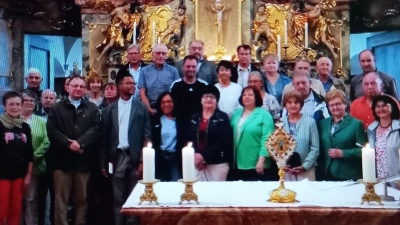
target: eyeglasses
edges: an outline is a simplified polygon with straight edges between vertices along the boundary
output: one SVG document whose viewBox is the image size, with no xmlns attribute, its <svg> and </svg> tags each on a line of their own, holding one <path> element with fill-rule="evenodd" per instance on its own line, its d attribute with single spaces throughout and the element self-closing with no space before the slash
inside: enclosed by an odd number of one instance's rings
<svg viewBox="0 0 400 225">
<path fill-rule="evenodd" d="M 329 104 L 328 106 L 329 108 L 333 108 L 334 107 L 339 108 L 343 106 L 343 103 L 336 103 L 334 104 Z"/>
<path fill-rule="evenodd" d="M 168 54 L 165 52 L 153 52 L 154 54 L 159 55 L 165 56 Z"/>
<path fill-rule="evenodd" d="M 78 88 L 85 89 L 86 88 L 85 85 L 68 85 L 71 87 L 77 89 Z"/>
<path fill-rule="evenodd" d="M 134 86 L 138 83 L 134 82 L 124 82 L 126 83 L 122 83 L 120 84 L 125 84 L 129 86 Z"/>
<path fill-rule="evenodd" d="M 139 55 L 141 53 L 137 52 L 130 52 L 132 53 L 128 53 L 128 55 Z"/>
<path fill-rule="evenodd" d="M 162 100 L 161 105 L 169 104 L 172 104 L 174 102 L 171 100 L 165 100 L 167 101 L 163 101 Z"/>
<path fill-rule="evenodd" d="M 213 95 L 205 95 L 201 98 L 206 99 L 214 100 L 217 98 Z"/>
</svg>

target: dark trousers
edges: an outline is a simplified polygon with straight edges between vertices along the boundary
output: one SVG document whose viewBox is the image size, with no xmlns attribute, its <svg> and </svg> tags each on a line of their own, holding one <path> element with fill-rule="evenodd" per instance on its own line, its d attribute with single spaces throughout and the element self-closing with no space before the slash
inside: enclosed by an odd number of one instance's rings
<svg viewBox="0 0 400 225">
<path fill-rule="evenodd" d="M 175 182 L 181 178 L 181 175 L 179 163 L 175 152 L 167 151 L 162 151 L 156 155 L 156 178 L 159 179 L 164 182 L 172 181 Z"/>
<path fill-rule="evenodd" d="M 114 168 L 114 173 L 112 177 L 112 182 L 114 202 L 113 206 L 114 216 L 115 225 L 138 225 L 139 217 L 125 216 L 120 212 L 123 205 L 129 196 L 133 189 L 137 183 L 138 179 L 137 174 L 137 167 L 133 167 L 132 162 L 130 155 L 117 150 L 117 151 L 113 166 Z"/>
<path fill-rule="evenodd" d="M 100 171 L 96 171 L 91 174 L 89 181 L 87 193 L 87 201 L 88 205 L 87 212 L 87 225 L 108 225 L 113 224 L 114 219 L 113 212 L 113 204 L 112 206 L 113 198 L 112 185 L 111 181 L 112 177 L 111 176 L 105 177 L 101 175 Z"/>
</svg>

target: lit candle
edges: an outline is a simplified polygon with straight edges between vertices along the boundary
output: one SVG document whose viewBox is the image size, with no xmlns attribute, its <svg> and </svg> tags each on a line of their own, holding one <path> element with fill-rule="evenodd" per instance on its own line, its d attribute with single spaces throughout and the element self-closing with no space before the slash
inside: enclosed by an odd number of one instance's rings
<svg viewBox="0 0 400 225">
<path fill-rule="evenodd" d="M 161 38 L 159 36 L 158 38 L 158 44 L 162 43 L 161 42 Z"/>
<path fill-rule="evenodd" d="M 277 35 L 277 51 L 278 61 L 282 60 L 281 59 L 281 39 L 280 35 Z"/>
<path fill-rule="evenodd" d="M 135 21 L 133 28 L 133 44 L 137 44 L 136 35 L 136 31 L 137 25 Z"/>
<path fill-rule="evenodd" d="M 284 23 L 284 46 L 286 47 L 288 43 L 287 40 L 287 28 L 288 30 L 287 24 L 287 20 L 285 20 Z"/>
<path fill-rule="evenodd" d="M 186 181 L 194 181 L 196 180 L 195 173 L 195 167 L 194 154 L 194 150 L 192 147 L 192 143 L 190 142 L 186 148 L 185 146 L 182 150 L 182 160 L 183 180 Z"/>
<path fill-rule="evenodd" d="M 305 26 L 305 48 L 308 48 L 308 24 L 306 21 Z"/>
<path fill-rule="evenodd" d="M 152 29 L 152 39 L 153 47 L 156 43 L 156 24 L 153 20 Z"/>
<path fill-rule="evenodd" d="M 148 143 L 147 147 L 143 148 L 143 181 L 146 182 L 151 182 L 155 180 L 155 151 L 152 147 L 152 143 Z"/>
<path fill-rule="evenodd" d="M 368 182 L 372 183 L 376 182 L 376 178 L 375 161 L 375 153 L 374 149 L 370 148 L 369 144 L 368 144 L 363 148 L 362 149 L 362 164 L 363 180 L 364 182 Z"/>
</svg>

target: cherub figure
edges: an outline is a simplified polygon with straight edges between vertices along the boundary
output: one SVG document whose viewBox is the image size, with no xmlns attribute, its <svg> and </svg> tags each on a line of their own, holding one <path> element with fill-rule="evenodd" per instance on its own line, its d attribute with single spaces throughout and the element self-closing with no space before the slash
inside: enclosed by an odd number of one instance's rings
<svg viewBox="0 0 400 225">
<path fill-rule="evenodd" d="M 306 20 L 309 24 L 309 28 L 315 29 L 314 35 L 313 33 L 314 39 L 314 43 L 318 44 L 321 42 L 326 46 L 334 57 L 338 60 L 339 56 L 335 50 L 337 42 L 331 32 L 327 23 L 327 19 L 324 16 L 324 11 L 335 6 L 337 2 L 334 0 L 306 0 L 304 4 L 304 13 L 298 13 L 293 16 L 293 26 L 294 30 L 304 29 L 304 24 Z M 299 31 L 298 33 L 304 34 Z M 296 33 L 293 34 L 296 36 Z"/>
<path fill-rule="evenodd" d="M 259 38 L 262 34 L 265 34 L 267 38 L 271 40 L 272 42 L 277 43 L 277 41 L 275 37 L 272 33 L 267 20 L 268 18 L 268 16 L 266 12 L 266 7 L 264 4 L 260 4 L 257 8 L 257 12 L 254 19 L 254 26 L 253 31 L 255 34 L 254 41 L 257 42 Z"/>
<path fill-rule="evenodd" d="M 132 29 L 134 21 L 134 17 L 130 13 L 130 4 L 123 5 L 125 6 L 114 8 L 109 15 L 112 17 L 111 20 L 110 25 L 105 28 L 103 28 L 101 32 L 107 36 L 100 45 L 96 46 L 97 49 L 103 49 L 100 55 L 97 59 L 98 62 L 111 47 L 124 48 L 126 44 L 127 38 L 128 37 L 132 37 L 133 30 Z M 127 37 L 124 37 L 124 31 L 128 31 Z"/>
<path fill-rule="evenodd" d="M 172 18 L 168 21 L 168 25 L 167 29 L 163 32 L 161 34 L 161 40 L 164 40 L 168 35 L 173 34 L 178 35 L 176 36 L 181 36 L 181 34 L 183 27 L 181 27 L 188 24 L 188 22 L 185 14 L 186 12 L 186 6 L 182 4 L 181 3 L 175 11 Z"/>
</svg>

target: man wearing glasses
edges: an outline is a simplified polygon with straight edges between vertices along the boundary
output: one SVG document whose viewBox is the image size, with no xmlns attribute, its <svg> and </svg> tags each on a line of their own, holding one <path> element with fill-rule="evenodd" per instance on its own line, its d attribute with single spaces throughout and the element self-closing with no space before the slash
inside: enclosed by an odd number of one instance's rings
<svg viewBox="0 0 400 225">
<path fill-rule="evenodd" d="M 47 128 L 47 132 L 50 143 L 48 154 L 47 168 L 53 171 L 55 203 L 55 224 L 60 225 L 67 225 L 67 206 L 71 192 L 75 205 L 75 224 L 85 224 L 86 211 L 87 207 L 86 199 L 87 197 L 86 191 L 89 178 L 89 173 L 92 168 L 92 162 L 95 153 L 100 132 L 100 114 L 97 105 L 83 98 L 86 88 L 85 79 L 78 75 L 70 77 L 68 91 L 69 97 L 56 103 L 51 107 L 48 115 Z"/>
<path fill-rule="evenodd" d="M 175 67 L 165 64 L 167 58 L 168 50 L 166 46 L 162 44 L 157 44 L 153 46 L 152 55 L 154 64 L 148 66 L 144 68 L 140 71 L 139 78 L 138 88 L 140 89 L 140 98 L 142 102 L 146 105 L 148 111 L 152 116 L 156 111 L 156 102 L 158 97 L 161 93 L 169 90 L 172 83 L 176 80 L 180 78 L 177 70 Z"/>
<path fill-rule="evenodd" d="M 138 224 L 138 217 L 125 217 L 120 212 L 123 205 L 129 195 L 137 183 L 142 170 L 142 148 L 151 138 L 151 133 L 150 118 L 145 105 L 133 97 L 135 90 L 135 82 L 132 75 L 128 73 L 122 73 L 121 76 L 117 76 L 116 82 L 120 96 L 119 100 L 113 103 L 104 109 L 102 113 L 102 136 L 100 160 L 103 175 L 108 176 L 106 169 L 108 168 L 109 172 L 113 171 L 112 181 L 113 191 L 113 195 L 114 225 L 123 225 L 127 224 L 134 225 Z M 112 162 L 111 166 L 108 162 Z"/>
<path fill-rule="evenodd" d="M 120 69 L 117 74 L 117 77 L 122 76 L 122 73 L 128 73 L 133 76 L 134 80 L 138 83 L 140 76 L 140 72 L 143 67 L 147 66 L 141 59 L 142 56 L 140 46 L 139 46 L 135 44 L 131 44 L 127 49 L 127 55 L 128 63 L 120 68 Z M 136 87 L 135 94 L 132 96 L 135 98 L 139 100 L 140 100 L 140 91 L 137 85 Z"/>
<path fill-rule="evenodd" d="M 204 50 L 204 43 L 200 40 L 192 40 L 189 44 L 189 55 L 193 55 L 197 58 L 198 62 L 196 70 L 197 76 L 197 78 L 199 78 L 205 81 L 210 85 L 214 85 L 214 84 L 218 83 L 218 77 L 216 67 L 214 63 L 209 61 L 208 60 L 203 58 Z M 181 77 L 185 76 L 184 75 L 183 60 L 181 60 L 176 63 L 176 67 L 178 70 Z"/>
</svg>

